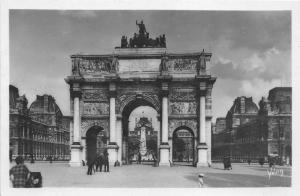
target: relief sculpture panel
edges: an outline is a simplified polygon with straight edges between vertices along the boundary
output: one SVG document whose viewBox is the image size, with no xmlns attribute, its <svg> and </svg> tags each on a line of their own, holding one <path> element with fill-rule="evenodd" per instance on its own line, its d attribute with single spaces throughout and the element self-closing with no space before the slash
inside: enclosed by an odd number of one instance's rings
<svg viewBox="0 0 300 196">
<path fill-rule="evenodd" d="M 198 60 L 194 59 L 185 59 L 181 58 L 183 59 L 169 59 L 166 63 L 167 70 L 171 72 L 192 71 L 190 72 L 196 71 L 196 67 L 197 67 Z"/>
<path fill-rule="evenodd" d="M 84 103 L 84 107 L 83 114 L 86 115 L 105 115 L 109 114 L 109 104 L 107 103 Z"/>
<path fill-rule="evenodd" d="M 170 97 L 170 101 L 185 101 L 189 102 L 191 101 L 195 101 L 195 94 L 194 89 L 186 89 L 174 88 L 171 90 Z"/>
<path fill-rule="evenodd" d="M 88 89 L 90 90 L 85 90 L 83 91 L 83 95 L 82 97 L 84 101 L 94 101 L 103 102 L 107 102 L 109 101 L 108 96 L 108 91 L 104 89 Z"/>
<path fill-rule="evenodd" d="M 104 58 L 104 57 L 80 57 L 72 59 L 72 73 L 74 74 L 78 74 L 78 70 L 80 74 L 101 74 L 115 73 L 118 69 L 118 62 L 117 58 L 111 57 Z"/>
<path fill-rule="evenodd" d="M 169 112 L 172 114 L 196 114 L 196 103 L 194 102 L 170 102 L 169 106 L 170 110 Z"/>
</svg>

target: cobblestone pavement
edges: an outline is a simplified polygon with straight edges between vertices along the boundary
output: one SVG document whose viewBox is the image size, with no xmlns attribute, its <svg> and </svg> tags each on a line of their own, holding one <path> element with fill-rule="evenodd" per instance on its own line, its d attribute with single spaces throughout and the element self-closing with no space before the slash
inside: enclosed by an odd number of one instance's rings
<svg viewBox="0 0 300 196">
<path fill-rule="evenodd" d="M 275 167 L 275 169 L 271 170 L 266 165 L 262 167 L 256 164 L 248 166 L 247 164 L 233 164 L 233 170 L 223 170 L 222 164 L 218 163 L 214 163 L 211 168 L 197 168 L 188 166 L 158 167 L 154 167 L 150 165 L 126 165 L 119 167 L 111 167 L 109 173 L 99 172 L 92 175 L 86 175 L 87 167 L 69 167 L 68 163 L 37 163 L 32 164 L 26 163 L 31 171 L 41 171 L 43 178 L 43 187 L 91 187 L 95 188 L 100 187 L 129 187 L 133 188 L 152 187 L 170 187 L 179 188 L 198 187 L 198 181 L 197 177 L 199 173 L 203 173 L 205 175 L 204 179 L 205 187 L 264 187 L 291 186 L 291 167 Z"/>
</svg>

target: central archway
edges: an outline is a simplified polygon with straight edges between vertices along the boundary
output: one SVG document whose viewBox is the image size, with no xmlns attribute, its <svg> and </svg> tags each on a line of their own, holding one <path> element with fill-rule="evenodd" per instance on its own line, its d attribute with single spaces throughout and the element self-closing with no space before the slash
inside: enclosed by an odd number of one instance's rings
<svg viewBox="0 0 300 196">
<path fill-rule="evenodd" d="M 107 145 L 107 141 L 108 139 L 102 127 L 96 126 L 94 126 L 89 129 L 88 130 L 86 134 L 86 161 L 93 160 L 100 154 L 103 153 L 103 152 Z"/>
<path fill-rule="evenodd" d="M 125 164 L 128 164 L 138 162 L 140 156 L 141 162 L 146 163 L 150 163 L 158 159 L 158 148 L 159 142 L 160 124 L 158 118 L 158 112 L 153 105 L 148 101 L 144 99 L 135 99 L 126 105 L 122 112 L 123 142 L 122 140 L 123 145 L 122 160 Z"/>
</svg>

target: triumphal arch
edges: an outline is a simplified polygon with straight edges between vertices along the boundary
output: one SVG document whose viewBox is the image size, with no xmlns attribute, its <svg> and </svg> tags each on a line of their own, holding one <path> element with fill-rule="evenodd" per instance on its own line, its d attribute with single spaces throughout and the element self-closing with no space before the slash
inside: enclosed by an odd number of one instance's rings
<svg viewBox="0 0 300 196">
<path fill-rule="evenodd" d="M 186 155 L 178 153 L 185 149 L 189 149 L 188 159 L 192 161 L 194 166 L 207 166 L 211 161 L 211 134 L 212 102 L 211 93 L 216 78 L 211 76 L 206 70 L 206 64 L 210 59 L 212 54 L 201 50 L 197 52 L 181 53 L 172 53 L 166 49 L 166 36 L 162 35 L 154 39 L 150 38 L 143 22 L 137 23 L 139 30 L 131 39 L 122 35 L 120 47 L 116 47 L 112 53 L 107 55 L 76 54 L 71 56 L 72 64 L 72 74 L 65 79 L 70 86 L 70 102 L 73 119 L 71 127 L 71 166 L 80 166 L 82 162 L 94 158 L 104 150 L 108 151 L 110 164 L 128 164 L 133 156 L 131 150 L 133 145 L 129 144 L 129 140 L 128 119 L 131 112 L 139 106 L 149 106 L 157 111 L 157 119 L 159 123 L 159 129 L 155 132 L 147 120 L 142 120 L 137 129 L 141 128 L 141 132 L 136 132 L 138 137 L 141 133 L 152 133 L 151 138 L 157 140 L 157 150 L 153 158 L 161 165 L 170 165 L 174 161 L 185 160 Z M 189 146 L 180 145 L 179 138 L 189 141 Z M 144 144 L 143 153 L 147 151 Z"/>
</svg>

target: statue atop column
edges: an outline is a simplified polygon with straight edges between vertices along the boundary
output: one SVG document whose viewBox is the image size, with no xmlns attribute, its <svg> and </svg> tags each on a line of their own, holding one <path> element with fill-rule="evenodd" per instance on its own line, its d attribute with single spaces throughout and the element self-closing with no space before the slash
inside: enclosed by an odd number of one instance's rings
<svg viewBox="0 0 300 196">
<path fill-rule="evenodd" d="M 162 74 L 168 71 L 167 65 L 168 59 L 167 55 L 165 54 L 164 54 L 161 59 L 161 66 L 160 64 L 161 74 Z"/>
<path fill-rule="evenodd" d="M 197 70 L 197 75 L 201 75 L 201 73 L 205 73 L 206 71 L 206 58 L 204 48 L 200 55 L 200 57 L 198 61 Z"/>
<path fill-rule="evenodd" d="M 119 48 L 166 48 L 166 39 L 165 34 L 159 36 L 154 39 L 153 39 L 149 36 L 150 34 L 146 30 L 145 24 L 144 24 L 142 19 L 140 23 L 139 24 L 137 20 L 136 22 L 136 26 L 137 25 L 139 29 L 138 32 L 140 33 L 134 33 L 134 36 L 130 38 L 129 39 L 129 44 L 127 40 L 128 40 L 127 36 L 122 35 L 124 36 L 121 37 L 121 47 Z"/>
</svg>

